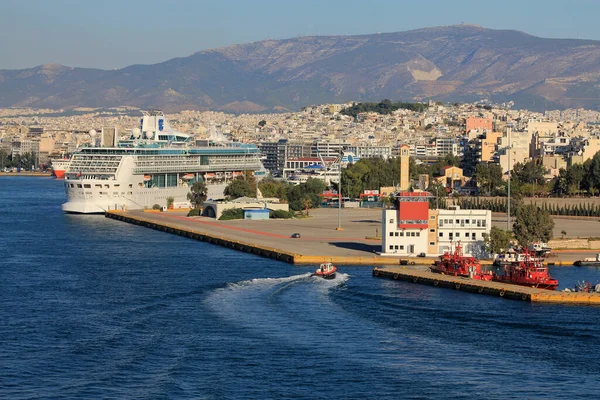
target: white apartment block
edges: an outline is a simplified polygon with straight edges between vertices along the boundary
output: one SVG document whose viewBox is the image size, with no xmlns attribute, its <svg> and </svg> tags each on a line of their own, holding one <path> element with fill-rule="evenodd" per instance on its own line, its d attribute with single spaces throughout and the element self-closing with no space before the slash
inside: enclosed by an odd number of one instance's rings
<svg viewBox="0 0 600 400">
<path fill-rule="evenodd" d="M 438 253 L 442 254 L 447 251 L 453 251 L 459 241 L 463 247 L 464 254 L 479 257 L 485 256 L 484 243 L 484 234 L 489 234 L 491 229 L 491 210 L 480 210 L 462 209 L 458 206 L 451 206 L 450 209 L 444 209 L 438 210 L 438 222 L 437 237 Z"/>
</svg>

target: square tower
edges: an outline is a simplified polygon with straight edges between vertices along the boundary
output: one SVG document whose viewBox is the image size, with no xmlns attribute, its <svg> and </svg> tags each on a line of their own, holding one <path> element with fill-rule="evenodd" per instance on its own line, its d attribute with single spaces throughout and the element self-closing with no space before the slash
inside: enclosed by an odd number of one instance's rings
<svg viewBox="0 0 600 400">
<path fill-rule="evenodd" d="M 400 191 L 408 191 L 410 187 L 409 158 L 410 160 L 410 146 L 406 144 L 402 144 L 399 149 L 400 157 L 400 181 L 399 187 Z"/>
</svg>

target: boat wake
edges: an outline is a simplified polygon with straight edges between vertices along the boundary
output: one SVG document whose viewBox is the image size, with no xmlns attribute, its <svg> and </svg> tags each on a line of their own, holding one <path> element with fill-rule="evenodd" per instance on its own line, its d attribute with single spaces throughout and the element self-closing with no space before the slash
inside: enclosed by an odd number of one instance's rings
<svg viewBox="0 0 600 400">
<path fill-rule="evenodd" d="M 307 327 L 319 329 L 324 328 L 342 312 L 329 297 L 331 291 L 342 287 L 349 278 L 348 274 L 337 274 L 336 278 L 328 280 L 313 276 L 309 273 L 280 278 L 258 278 L 229 284 L 223 288 L 213 291 L 206 300 L 206 307 L 220 318 L 237 327 L 248 329 L 260 335 L 275 336 L 283 339 L 309 343 L 313 341 L 313 332 L 308 331 Z"/>
</svg>

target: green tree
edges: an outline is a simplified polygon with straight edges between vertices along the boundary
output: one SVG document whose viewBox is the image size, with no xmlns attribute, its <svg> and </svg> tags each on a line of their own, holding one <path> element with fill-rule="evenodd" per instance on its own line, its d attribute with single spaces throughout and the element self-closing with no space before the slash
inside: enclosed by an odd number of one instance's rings
<svg viewBox="0 0 600 400">
<path fill-rule="evenodd" d="M 258 124 L 261 128 L 265 126 L 267 122 L 264 120 L 262 120 L 258 122 Z"/>
<path fill-rule="evenodd" d="M 554 223 L 548 211 L 542 209 L 534 205 L 521 205 L 517 210 L 516 215 L 516 219 L 513 225 L 513 230 L 515 237 L 521 246 L 527 246 L 532 243 L 539 240 L 546 242 L 552 238 L 552 231 L 554 227 Z"/>
<path fill-rule="evenodd" d="M 524 184 L 526 183 L 539 185 L 545 182 L 544 176 L 545 170 L 543 166 L 535 161 L 531 160 L 523 164 L 517 162 L 514 167 L 511 175 L 514 180 L 520 184 Z"/>
<path fill-rule="evenodd" d="M 243 209 L 239 208 L 230 208 L 232 209 L 227 209 L 223 211 L 219 219 L 220 220 L 226 220 L 243 219 Z"/>
<path fill-rule="evenodd" d="M 512 236 L 510 231 L 503 230 L 497 227 L 493 226 L 491 229 L 489 234 L 484 234 L 484 241 L 486 249 L 489 253 L 497 254 L 508 250 Z"/>
<path fill-rule="evenodd" d="M 224 191 L 225 195 L 233 199 L 243 197 L 256 197 L 256 189 L 255 180 L 250 177 L 246 176 L 238 176 L 227 185 Z"/>
<path fill-rule="evenodd" d="M 311 202 L 311 207 L 315 207 L 320 204 L 321 200 L 319 194 L 322 194 L 326 187 L 323 181 L 313 178 L 309 178 L 306 182 L 298 185 L 291 185 L 287 186 L 287 196 L 289 204 L 291 210 L 300 211 L 304 209 L 302 201 L 305 198 L 310 198 Z"/>
<path fill-rule="evenodd" d="M 264 179 L 259 182 L 259 189 L 263 197 L 272 198 L 277 198 L 283 201 L 287 201 L 287 197 L 286 188 L 287 183 L 280 181 L 274 179 L 270 177 Z"/>
<path fill-rule="evenodd" d="M 493 195 L 497 194 L 498 189 L 503 186 L 503 172 L 501 166 L 497 164 L 480 163 L 475 167 L 475 172 L 473 176 L 480 190 L 487 195 Z"/>
<path fill-rule="evenodd" d="M 446 204 L 447 192 L 446 188 L 440 183 L 436 180 L 432 180 L 428 188 L 427 187 L 427 192 L 431 193 L 433 197 L 429 199 L 430 208 L 435 209 L 442 209 L 446 208 Z"/>
<path fill-rule="evenodd" d="M 309 211 L 313 206 L 311 198 L 309 196 L 305 196 L 307 197 L 302 198 L 301 203 L 302 201 L 302 207 L 305 212 L 305 216 L 309 216 Z"/>
<path fill-rule="evenodd" d="M 190 189 L 190 191 L 187 195 L 187 199 L 191 202 L 193 208 L 199 209 L 202 205 L 205 200 L 206 200 L 207 196 L 208 189 L 204 181 L 195 182 Z"/>
</svg>

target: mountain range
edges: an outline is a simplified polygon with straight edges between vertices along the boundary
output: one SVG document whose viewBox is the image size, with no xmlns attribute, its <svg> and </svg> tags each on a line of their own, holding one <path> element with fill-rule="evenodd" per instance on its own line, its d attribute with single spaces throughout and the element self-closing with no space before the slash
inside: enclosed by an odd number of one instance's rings
<svg viewBox="0 0 600 400">
<path fill-rule="evenodd" d="M 396 101 L 412 101 L 429 100 L 457 102 L 487 99 L 496 102 L 514 101 L 516 107 L 534 110 L 576 108 L 600 109 L 600 41 L 571 39 L 551 39 L 535 37 L 519 31 L 486 29 L 475 25 L 458 25 L 419 29 L 401 32 L 351 36 L 318 36 L 254 42 L 198 52 L 189 56 L 150 65 L 133 65 L 117 70 L 75 68 L 52 64 L 19 70 L 0 70 L 0 107 L 66 108 L 131 106 L 142 108 L 162 108 L 168 111 L 187 109 L 207 109 L 238 113 L 295 110 L 307 105 L 351 101 L 377 101 L 386 98 Z"/>
</svg>

